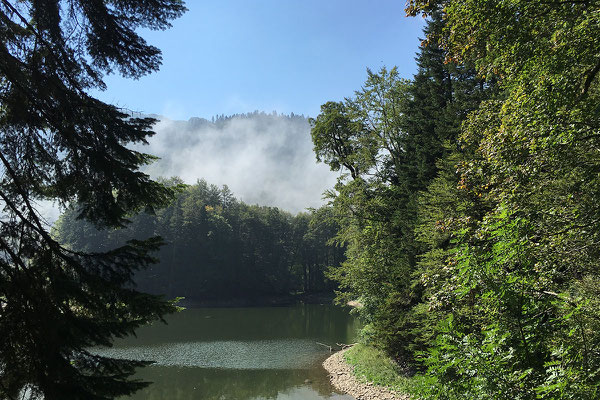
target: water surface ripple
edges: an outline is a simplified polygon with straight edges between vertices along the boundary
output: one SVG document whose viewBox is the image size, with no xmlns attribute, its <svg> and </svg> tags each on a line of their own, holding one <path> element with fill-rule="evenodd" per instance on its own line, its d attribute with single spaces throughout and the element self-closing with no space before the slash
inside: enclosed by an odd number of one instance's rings
<svg viewBox="0 0 600 400">
<path fill-rule="evenodd" d="M 134 336 L 116 340 L 113 347 L 91 349 L 98 354 L 115 358 L 154 361 L 153 365 L 139 370 L 136 377 L 153 384 L 125 399 L 132 400 L 352 400 L 353 398 L 335 392 L 321 363 L 329 354 L 328 349 L 318 344 L 353 343 L 359 324 L 346 310 L 330 305 L 297 304 L 293 306 L 278 307 L 226 308 L 192 308 L 167 317 L 168 325 L 157 323 L 140 328 Z"/>
<path fill-rule="evenodd" d="M 158 345 L 105 348 L 94 349 L 95 353 L 104 356 L 116 358 L 138 360 L 153 360 L 156 366 L 191 367 L 233 369 L 303 369 L 310 368 L 327 350 L 313 340 L 303 339 L 282 339 L 280 340 L 237 341 L 186 342 L 166 343 Z"/>
</svg>

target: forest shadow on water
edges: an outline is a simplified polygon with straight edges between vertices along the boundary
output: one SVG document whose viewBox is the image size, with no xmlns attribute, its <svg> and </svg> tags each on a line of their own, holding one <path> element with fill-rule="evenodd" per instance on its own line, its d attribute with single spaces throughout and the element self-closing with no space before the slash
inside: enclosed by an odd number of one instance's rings
<svg viewBox="0 0 600 400">
<path fill-rule="evenodd" d="M 327 399 L 350 400 L 354 398 L 335 393 L 324 370 L 318 364 L 308 369 L 265 369 L 245 370 L 210 368 L 148 367 L 140 376 L 155 383 L 130 397 L 132 399 L 174 399 L 179 400 L 198 399 L 217 400 L 276 399 L 280 400 L 289 399 L 316 399 Z"/>
<path fill-rule="evenodd" d="M 155 361 L 153 365 L 139 371 L 136 377 L 154 383 L 129 398 L 134 399 L 229 399 L 233 400 L 256 399 L 353 399 L 335 392 L 321 363 L 330 353 L 324 344 L 334 346 L 338 343 L 352 343 L 359 322 L 344 309 L 330 305 L 299 304 L 285 307 L 225 308 L 191 308 L 167 318 L 168 325 L 156 324 L 140 329 L 135 336 L 116 341 L 112 348 L 94 349 L 97 353 L 111 357 Z"/>
</svg>

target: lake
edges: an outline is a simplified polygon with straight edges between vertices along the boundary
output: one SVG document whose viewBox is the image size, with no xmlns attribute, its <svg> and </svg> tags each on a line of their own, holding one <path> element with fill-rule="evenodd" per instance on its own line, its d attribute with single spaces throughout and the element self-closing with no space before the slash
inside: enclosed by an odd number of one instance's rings
<svg viewBox="0 0 600 400">
<path fill-rule="evenodd" d="M 113 348 L 97 350 L 101 354 L 121 358 L 155 360 L 155 364 L 140 371 L 136 377 L 154 382 L 151 386 L 133 395 L 129 399 L 166 399 L 185 400 L 189 399 L 226 400 L 267 399 L 290 400 L 349 400 L 353 397 L 338 394 L 330 384 L 326 371 L 321 366 L 322 361 L 330 354 L 327 348 L 319 344 L 353 343 L 360 323 L 345 310 L 331 305 L 299 304 L 294 306 L 278 307 L 229 308 L 191 308 L 167 317 L 168 325 L 158 323 L 138 329 L 137 336 L 116 341 Z"/>
</svg>

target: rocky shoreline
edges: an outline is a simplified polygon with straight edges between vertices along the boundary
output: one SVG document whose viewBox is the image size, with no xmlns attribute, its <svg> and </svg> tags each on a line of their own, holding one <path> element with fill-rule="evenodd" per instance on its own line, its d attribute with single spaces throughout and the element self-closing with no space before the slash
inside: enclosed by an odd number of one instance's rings
<svg viewBox="0 0 600 400">
<path fill-rule="evenodd" d="M 410 400 L 409 395 L 397 393 L 386 388 L 369 383 L 363 383 L 358 381 L 353 372 L 353 367 L 346 362 L 343 355 L 346 350 L 342 350 L 333 354 L 323 362 L 323 366 L 329 374 L 330 380 L 333 386 L 342 392 L 350 395 L 354 397 L 358 400 Z"/>
</svg>

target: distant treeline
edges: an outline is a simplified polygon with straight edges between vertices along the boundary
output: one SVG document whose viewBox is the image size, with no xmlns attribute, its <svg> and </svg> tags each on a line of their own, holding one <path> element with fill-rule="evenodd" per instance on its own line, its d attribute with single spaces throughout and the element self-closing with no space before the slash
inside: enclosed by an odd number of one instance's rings
<svg viewBox="0 0 600 400">
<path fill-rule="evenodd" d="M 290 114 L 278 113 L 274 110 L 269 114 L 262 111 L 255 110 L 254 112 L 231 114 L 233 115 L 218 114 L 211 118 L 211 122 L 215 124 L 223 123 L 223 122 L 238 118 L 239 119 L 256 119 L 260 117 L 266 118 L 271 117 L 271 118 L 275 117 L 284 118 L 292 120 L 305 120 L 309 119 L 302 114 L 299 115 L 292 112 Z M 192 117 L 189 121 L 201 120 L 208 121 L 202 118 Z"/>
<path fill-rule="evenodd" d="M 179 123 L 187 124 L 188 129 L 196 129 L 205 126 L 212 126 L 217 128 L 221 128 L 228 122 L 235 120 L 251 120 L 259 124 L 270 124 L 277 120 L 284 120 L 296 122 L 300 124 L 308 124 L 308 117 L 301 114 L 296 114 L 292 112 L 289 114 L 279 113 L 275 110 L 270 113 L 256 110 L 252 112 L 242 113 L 236 113 L 228 115 L 224 114 L 217 114 L 208 119 L 200 117 L 192 117 L 185 121 L 176 121 Z M 152 114 L 151 117 L 159 119 L 164 118 L 160 115 L 156 114 Z M 135 116 L 147 116 L 144 114 L 140 113 Z"/>
<path fill-rule="evenodd" d="M 157 254 L 158 263 L 136 274 L 137 288 L 145 292 L 165 294 L 170 297 L 181 296 L 192 299 L 206 299 L 243 298 L 279 294 L 332 290 L 334 285 L 323 275 L 327 267 L 338 265 L 343 261 L 344 249 L 330 243 L 338 231 L 338 225 L 332 218 L 330 209 L 326 207 L 294 215 L 277 208 L 246 204 L 237 200 L 226 185 L 220 188 L 201 179 L 194 185 L 186 186 L 176 177 L 165 182 L 171 186 L 182 186 L 181 191 L 171 205 L 153 214 L 143 213 L 135 216 L 127 228 L 115 230 L 99 230 L 88 222 L 76 218 L 79 212 L 74 208 L 67 210 L 55 224 L 54 234 L 64 244 L 75 250 L 104 251 L 123 245 L 127 240 L 161 236 L 166 243 Z"/>
</svg>

